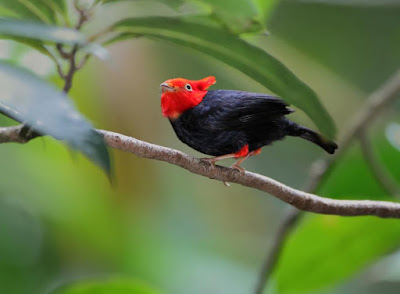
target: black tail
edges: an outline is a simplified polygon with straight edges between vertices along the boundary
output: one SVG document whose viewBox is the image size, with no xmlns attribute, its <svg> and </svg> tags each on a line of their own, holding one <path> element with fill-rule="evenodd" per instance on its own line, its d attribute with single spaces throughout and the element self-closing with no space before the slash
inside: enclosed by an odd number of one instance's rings
<svg viewBox="0 0 400 294">
<path fill-rule="evenodd" d="M 298 136 L 302 138 L 312 142 L 316 144 L 322 148 L 327 152 L 330 154 L 334 154 L 335 150 L 339 147 L 338 146 L 335 142 L 327 140 L 323 136 L 312 130 L 302 126 L 300 126 L 296 124 L 291 122 L 290 127 L 289 135 L 294 136 Z"/>
</svg>

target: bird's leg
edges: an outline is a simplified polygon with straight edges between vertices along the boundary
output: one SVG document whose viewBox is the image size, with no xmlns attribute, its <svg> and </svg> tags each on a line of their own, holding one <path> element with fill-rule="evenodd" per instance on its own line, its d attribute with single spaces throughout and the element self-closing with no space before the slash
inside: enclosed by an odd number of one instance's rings
<svg viewBox="0 0 400 294">
<path fill-rule="evenodd" d="M 220 156 L 209 158 L 201 158 L 201 160 L 205 161 L 211 164 L 212 167 L 214 168 L 216 164 L 216 162 L 221 160 L 235 157 L 235 153 L 230 153 L 232 154 L 228 154 Z"/>
<path fill-rule="evenodd" d="M 230 167 L 237 170 L 241 173 L 245 173 L 245 169 L 239 165 L 242 163 L 248 158 L 249 158 L 250 154 L 250 153 L 246 156 L 241 158 L 234 163 L 234 164 Z"/>
<path fill-rule="evenodd" d="M 228 154 L 220 156 L 209 158 L 201 158 L 201 160 L 205 161 L 209 163 L 210 163 L 211 167 L 214 169 L 216 165 L 216 162 L 220 160 L 231 158 L 235 157 L 235 153 L 230 153 L 232 154 Z M 223 184 L 228 187 L 231 185 L 223 180 Z"/>
<path fill-rule="evenodd" d="M 240 166 L 241 162 L 242 163 L 251 156 L 257 155 L 261 153 L 261 148 L 258 149 L 248 153 L 246 156 L 239 158 L 239 160 L 232 165 L 231 168 L 238 170 L 241 174 L 245 173 L 245 169 Z"/>
</svg>

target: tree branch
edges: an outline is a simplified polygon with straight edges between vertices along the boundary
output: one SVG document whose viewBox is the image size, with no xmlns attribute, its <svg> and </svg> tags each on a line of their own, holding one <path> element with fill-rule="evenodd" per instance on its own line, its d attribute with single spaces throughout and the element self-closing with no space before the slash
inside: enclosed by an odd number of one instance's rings
<svg viewBox="0 0 400 294">
<path fill-rule="evenodd" d="M 218 166 L 213 168 L 209 163 L 193 157 L 179 151 L 145 142 L 137 139 L 109 131 L 98 130 L 103 135 L 106 142 L 110 147 L 135 154 L 140 157 L 164 161 L 181 167 L 193 173 L 221 181 L 235 183 L 260 190 L 268 193 L 301 210 L 323 214 L 329 214 L 347 216 L 372 215 L 383 217 L 400 218 L 400 204 L 392 202 L 380 201 L 358 200 L 338 200 L 320 197 L 315 195 L 294 189 L 272 179 L 255 173 L 249 172 L 242 174 L 234 169 Z"/>
<path fill-rule="evenodd" d="M 254 173 L 247 171 L 243 174 L 234 169 L 221 166 L 214 167 L 207 162 L 197 158 L 195 158 L 177 150 L 153 144 L 117 133 L 103 130 L 98 130 L 104 137 L 105 141 L 109 147 L 134 154 L 140 157 L 145 158 L 163 161 L 179 166 L 193 173 L 208 177 L 212 179 L 239 184 L 266 192 L 301 210 L 315 213 L 348 216 L 372 215 L 384 218 L 400 218 L 400 203 L 385 201 L 355 200 L 338 200 L 322 197 L 309 193 L 294 189 L 270 178 Z M 20 139 L 20 128 L 19 127 L 9 127 L 0 129 L 0 133 L 1 142 L 10 142 L 27 143 L 28 139 Z"/>
</svg>

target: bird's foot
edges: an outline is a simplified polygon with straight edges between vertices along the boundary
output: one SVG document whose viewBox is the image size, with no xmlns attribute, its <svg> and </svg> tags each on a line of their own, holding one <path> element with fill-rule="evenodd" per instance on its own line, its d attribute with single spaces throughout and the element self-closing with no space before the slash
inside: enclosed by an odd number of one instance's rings
<svg viewBox="0 0 400 294">
<path fill-rule="evenodd" d="M 214 159 L 216 158 L 200 158 L 201 160 L 206 162 L 210 164 L 212 169 L 215 169 L 216 165 L 216 161 L 218 161 Z"/>
<path fill-rule="evenodd" d="M 237 164 L 234 164 L 230 167 L 233 169 L 237 170 L 242 174 L 243 174 L 245 173 L 245 169 Z"/>
</svg>

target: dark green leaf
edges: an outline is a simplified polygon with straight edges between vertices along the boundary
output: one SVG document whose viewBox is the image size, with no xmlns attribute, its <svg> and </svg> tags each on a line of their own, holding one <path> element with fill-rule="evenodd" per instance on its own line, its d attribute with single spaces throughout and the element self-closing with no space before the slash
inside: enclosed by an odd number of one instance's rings
<svg viewBox="0 0 400 294">
<path fill-rule="evenodd" d="M 117 23 L 114 27 L 115 30 L 123 34 L 131 33 L 135 35 L 141 35 L 172 42 L 181 45 L 195 49 L 214 57 L 239 70 L 268 88 L 287 101 L 303 110 L 314 122 L 323 133 L 331 138 L 335 136 L 335 125 L 328 113 L 322 105 L 314 92 L 279 61 L 263 50 L 250 44 L 234 35 L 230 34 L 223 30 L 214 28 L 203 24 L 194 23 L 189 20 L 175 18 L 157 17 L 140 18 L 128 19 Z"/>
<path fill-rule="evenodd" d="M 101 167 L 109 174 L 110 172 L 110 159 L 102 136 L 96 132 L 88 121 L 84 119 L 81 115 L 74 107 L 70 99 L 64 94 L 25 70 L 0 62 L 0 112 L 18 121 L 31 127 L 39 133 L 49 135 L 59 140 L 65 141 L 69 146 L 80 151 Z"/>
<path fill-rule="evenodd" d="M 44 24 L 8 19 L 0 18 L 0 34 L 4 35 L 13 36 L 20 38 L 24 38 L 58 43 L 67 44 L 71 45 L 78 44 L 82 45 L 85 44 L 86 40 L 85 36 L 78 31 L 70 28 L 52 26 Z"/>
<path fill-rule="evenodd" d="M 78 283 L 66 286 L 54 292 L 54 294 L 119 294 L 160 294 L 160 292 L 155 290 L 147 285 L 143 283 L 136 280 L 131 280 L 119 278 L 113 278 L 115 279 L 103 280 L 105 279 L 99 280 L 83 281 Z"/>
<path fill-rule="evenodd" d="M 284 248 L 276 274 L 279 293 L 308 293 L 319 290 L 343 280 L 366 266 L 383 255 L 398 247 L 400 243 L 400 222 L 396 220 L 369 217 L 347 218 L 334 216 L 312 215 L 307 218 L 296 232 L 292 234 Z"/>
</svg>

